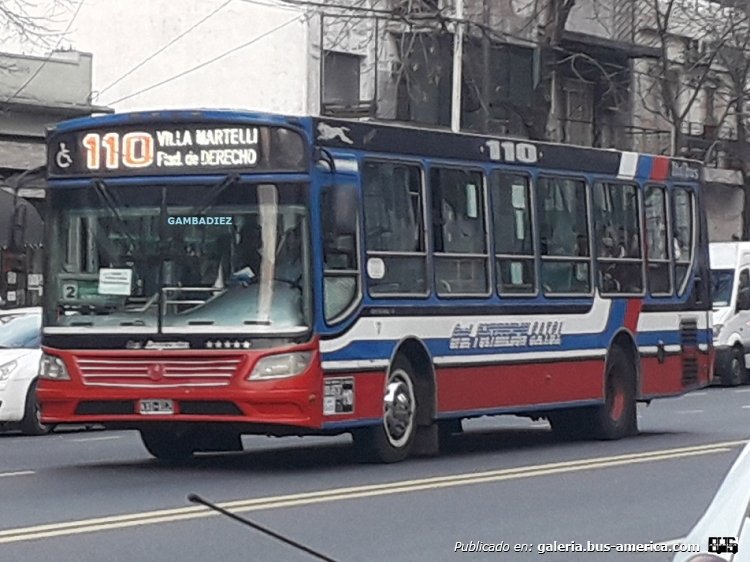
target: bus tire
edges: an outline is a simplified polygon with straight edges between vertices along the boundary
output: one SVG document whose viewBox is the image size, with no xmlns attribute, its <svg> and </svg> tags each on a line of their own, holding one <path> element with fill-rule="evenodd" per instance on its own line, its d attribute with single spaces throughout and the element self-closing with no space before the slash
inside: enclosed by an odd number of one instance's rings
<svg viewBox="0 0 750 562">
<path fill-rule="evenodd" d="M 41 411 L 36 396 L 36 382 L 33 382 L 28 391 L 25 402 L 24 415 L 20 423 L 20 429 L 23 434 L 33 436 L 47 435 L 51 430 L 52 426 L 46 425 L 41 422 Z"/>
<path fill-rule="evenodd" d="M 592 436 L 597 439 L 608 440 L 614 440 L 638 434 L 637 422 L 636 379 L 635 366 L 631 364 L 627 354 L 619 347 L 612 347 L 608 358 L 605 385 L 605 403 L 593 410 Z"/>
<path fill-rule="evenodd" d="M 195 451 L 194 443 L 189 434 L 161 428 L 142 428 L 140 431 L 142 442 L 149 453 L 156 458 L 162 461 L 173 463 L 186 461 L 192 458 Z"/>
<path fill-rule="evenodd" d="M 411 363 L 404 356 L 398 356 L 394 361 L 389 372 L 385 387 L 383 407 L 383 423 L 356 431 L 353 436 L 361 460 L 387 463 L 393 463 L 403 461 L 411 454 L 417 431 L 417 403 L 414 373 Z"/>
<path fill-rule="evenodd" d="M 554 432 L 566 438 L 583 439 L 615 440 L 638 434 L 635 378 L 635 368 L 628 359 L 628 355 L 619 347 L 613 347 L 609 354 L 606 371 L 604 403 L 599 406 L 564 410 L 550 414 L 549 420 Z"/>
<path fill-rule="evenodd" d="M 744 350 L 740 345 L 735 345 L 732 349 L 731 359 L 730 360 L 726 372 L 721 374 L 721 380 L 724 386 L 737 386 L 747 381 L 747 372 L 744 354 Z"/>
</svg>

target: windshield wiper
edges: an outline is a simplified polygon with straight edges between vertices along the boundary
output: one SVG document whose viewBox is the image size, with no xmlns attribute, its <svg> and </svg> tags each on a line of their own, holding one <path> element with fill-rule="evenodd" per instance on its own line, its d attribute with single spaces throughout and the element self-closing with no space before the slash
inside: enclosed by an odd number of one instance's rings
<svg viewBox="0 0 750 562">
<path fill-rule="evenodd" d="M 221 182 L 212 187 L 200 203 L 193 207 L 189 212 L 187 216 L 199 216 L 203 214 L 225 190 L 236 183 L 240 178 L 239 174 L 228 174 Z"/>
<path fill-rule="evenodd" d="M 120 213 L 120 203 L 111 192 L 105 182 L 100 179 L 94 179 L 92 182 L 94 189 L 98 196 L 115 218 L 120 228 L 120 234 L 125 235 L 130 243 L 135 247 L 136 245 L 136 240 L 133 236 L 128 225 L 122 217 Z"/>
</svg>

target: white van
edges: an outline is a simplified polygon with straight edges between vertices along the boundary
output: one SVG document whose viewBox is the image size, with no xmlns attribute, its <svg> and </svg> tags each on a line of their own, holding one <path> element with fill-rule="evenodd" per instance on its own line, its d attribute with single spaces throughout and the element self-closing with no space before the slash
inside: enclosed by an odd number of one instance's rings
<svg viewBox="0 0 750 562">
<path fill-rule="evenodd" d="M 747 367 L 750 362 L 750 242 L 721 242 L 709 244 L 711 274 L 712 278 L 713 330 L 714 346 L 716 353 L 715 375 L 723 384 L 733 386 L 750 382 Z"/>
</svg>

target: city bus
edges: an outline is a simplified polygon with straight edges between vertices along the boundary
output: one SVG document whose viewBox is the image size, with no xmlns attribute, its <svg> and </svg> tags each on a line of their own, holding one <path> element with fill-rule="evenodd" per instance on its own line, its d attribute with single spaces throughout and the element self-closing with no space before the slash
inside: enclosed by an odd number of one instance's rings
<svg viewBox="0 0 750 562">
<path fill-rule="evenodd" d="M 398 462 L 412 455 L 434 455 L 466 418 L 508 414 L 548 420 L 554 431 L 579 438 L 618 439 L 637 433 L 636 403 L 685 393 L 711 382 L 713 360 L 709 266 L 700 163 L 681 159 L 352 120 L 225 111 L 193 110 L 122 114 L 65 121 L 48 133 L 48 208 L 45 241 L 43 356 L 38 389 L 42 420 L 45 424 L 101 424 L 110 429 L 137 429 L 147 450 L 160 460 L 180 461 L 200 452 L 241 451 L 243 433 L 280 436 L 352 434 L 356 451 L 376 462 Z"/>
</svg>

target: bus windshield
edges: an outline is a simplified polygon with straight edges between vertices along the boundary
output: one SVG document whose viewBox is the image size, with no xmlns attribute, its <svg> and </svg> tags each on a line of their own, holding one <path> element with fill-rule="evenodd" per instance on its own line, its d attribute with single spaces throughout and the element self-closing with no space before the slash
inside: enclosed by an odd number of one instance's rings
<svg viewBox="0 0 750 562">
<path fill-rule="evenodd" d="M 712 292 L 712 303 L 714 309 L 729 306 L 731 299 L 734 275 L 734 270 L 711 270 Z"/>
<path fill-rule="evenodd" d="M 310 327 L 309 276 L 309 235 L 306 186 L 299 184 L 248 184 L 229 177 L 220 184 L 199 186 L 109 186 L 100 182 L 84 188 L 58 188 L 50 190 L 50 272 L 46 294 L 47 326 L 104 331 L 246 333 L 294 333 L 306 331 Z"/>
</svg>

